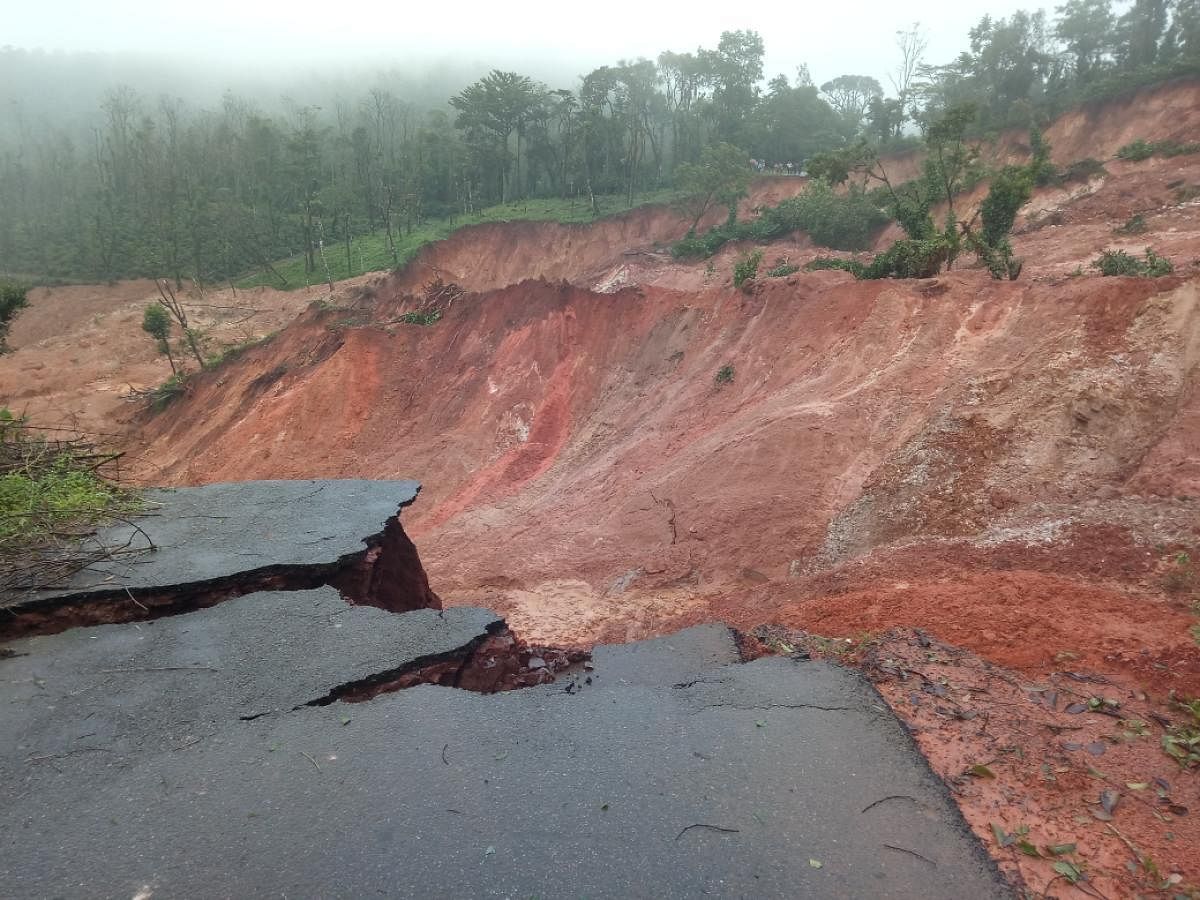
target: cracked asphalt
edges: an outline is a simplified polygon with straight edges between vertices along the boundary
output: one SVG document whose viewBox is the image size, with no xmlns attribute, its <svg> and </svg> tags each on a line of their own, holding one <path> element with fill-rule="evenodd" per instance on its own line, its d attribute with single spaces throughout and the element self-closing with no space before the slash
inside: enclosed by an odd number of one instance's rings
<svg viewBox="0 0 1200 900">
<path fill-rule="evenodd" d="M 652 641 L 596 649 L 593 670 L 549 685 L 487 696 L 427 684 L 355 704 L 304 705 L 335 687 L 467 645 L 497 623 L 489 611 L 464 609 L 396 614 L 344 604 L 332 589 L 248 595 L 211 608 L 137 624 L 109 625 L 11 641 L 0 663 L 0 697 L 6 724 L 0 735 L 0 807 L 5 811 L 0 880 L 8 897 L 676 897 L 1003 897 L 1008 891 L 942 786 L 868 682 L 825 663 L 771 657 L 741 664 L 729 630 L 710 625 Z"/>
<path fill-rule="evenodd" d="M 364 540 L 382 533 L 385 521 L 416 499 L 421 485 L 412 480 L 382 481 L 350 480 L 260 481 L 145 491 L 145 514 L 101 530 L 96 539 L 98 544 L 127 551 L 111 559 L 97 562 L 54 590 L 26 592 L 16 597 L 0 597 L 0 605 L 44 601 L 64 601 L 129 589 L 134 592 L 176 586 L 201 585 L 264 570 L 296 566 L 335 566 L 342 560 L 365 549 Z"/>
</svg>

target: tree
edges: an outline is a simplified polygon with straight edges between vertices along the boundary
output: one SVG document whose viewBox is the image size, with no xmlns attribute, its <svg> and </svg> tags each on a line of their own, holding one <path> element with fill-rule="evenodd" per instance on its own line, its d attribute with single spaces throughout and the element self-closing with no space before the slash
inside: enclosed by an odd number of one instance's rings
<svg viewBox="0 0 1200 900">
<path fill-rule="evenodd" d="M 172 369 L 173 376 L 179 373 L 170 346 L 171 316 L 161 303 L 151 303 L 145 308 L 142 323 L 142 329 L 155 339 L 159 352 L 167 357 Z"/>
<path fill-rule="evenodd" d="M 915 22 L 907 31 L 896 31 L 896 44 L 902 57 L 896 69 L 889 77 L 896 94 L 895 102 L 898 106 L 898 119 L 893 136 L 899 136 L 906 120 L 913 112 L 914 93 L 916 78 L 921 67 L 928 44 L 928 38 L 922 30 L 919 22 Z"/>
<path fill-rule="evenodd" d="M 531 79 L 513 72 L 495 70 L 468 87 L 449 101 L 459 113 L 454 125 L 466 133 L 468 143 L 476 151 L 480 166 L 491 169 L 497 185 L 499 201 L 503 203 L 509 199 L 513 162 L 509 147 L 512 136 L 516 133 L 516 187 L 519 195 L 521 145 L 528 116 L 536 100 L 537 91 Z"/>
<path fill-rule="evenodd" d="M 1055 25 L 1055 35 L 1065 44 L 1068 51 L 1074 58 L 1075 76 L 1077 83 L 1084 84 L 1092 80 L 1109 48 L 1115 23 L 1109 0 L 1069 0 L 1064 5 L 1056 8 L 1059 17 Z"/>
<path fill-rule="evenodd" d="M 830 104 L 842 117 L 850 134 L 857 134 L 873 98 L 882 97 L 883 91 L 878 81 L 871 76 L 846 74 L 827 82 L 821 86 L 821 92 L 825 94 Z"/>
<path fill-rule="evenodd" d="M 189 326 L 186 312 L 169 282 L 164 279 L 160 279 L 156 281 L 160 296 L 158 303 L 163 311 L 168 314 L 179 326 L 190 349 L 200 367 L 204 368 L 204 360 L 199 347 L 199 333 Z M 142 325 L 145 327 L 145 317 Z"/>
<path fill-rule="evenodd" d="M 698 163 L 686 163 L 679 166 L 676 173 L 676 185 L 687 198 L 684 205 L 694 217 L 688 232 L 692 233 L 708 210 L 718 204 L 729 207 L 729 220 L 735 220 L 737 201 L 747 193 L 752 176 L 747 154 L 738 147 L 723 142 L 705 148 Z"/>
<path fill-rule="evenodd" d="M 757 32 L 746 30 L 721 33 L 717 51 L 700 50 L 697 55 L 706 72 L 712 91 L 712 106 L 718 140 L 729 142 L 741 139 L 744 124 L 751 113 L 758 98 L 757 83 L 763 78 L 763 64 L 764 46 L 762 38 Z"/>
<path fill-rule="evenodd" d="M 1161 46 L 1164 39 L 1168 21 L 1168 0 L 1134 0 L 1133 5 L 1119 18 L 1117 30 L 1120 61 L 1123 67 L 1130 70 L 1152 65 L 1158 61 Z"/>
<path fill-rule="evenodd" d="M 12 320 L 23 309 L 28 305 L 27 290 L 24 286 L 7 281 L 0 280 L 0 353 L 8 352 L 7 339 Z"/>
</svg>

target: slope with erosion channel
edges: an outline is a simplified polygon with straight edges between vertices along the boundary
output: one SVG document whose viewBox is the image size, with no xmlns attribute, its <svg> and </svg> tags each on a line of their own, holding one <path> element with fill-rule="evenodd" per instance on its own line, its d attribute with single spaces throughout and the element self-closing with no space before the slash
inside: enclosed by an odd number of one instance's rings
<svg viewBox="0 0 1200 900">
<path fill-rule="evenodd" d="M 828 271 L 765 282 L 751 295 L 716 287 L 694 295 L 647 287 L 605 295 L 537 281 L 457 299 L 434 327 L 394 324 L 396 306 L 384 301 L 345 311 L 313 310 L 274 342 L 251 351 L 165 414 L 148 420 L 138 438 L 142 460 L 174 484 L 261 477 L 389 477 L 412 471 L 431 487 L 411 522 L 435 586 L 451 602 L 480 603 L 505 612 L 518 630 L 555 644 L 636 638 L 706 614 L 714 603 L 743 621 L 762 609 L 733 610 L 738 599 L 769 588 L 791 604 L 817 574 L 900 541 L 977 540 L 982 551 L 1055 525 L 1047 534 L 1112 525 L 1103 514 L 1112 505 L 1128 543 L 1185 541 L 1192 500 L 1172 500 L 1161 510 L 1117 510 L 1131 480 L 1168 486 L 1171 496 L 1200 494 L 1193 472 L 1158 445 L 1168 435 L 1187 460 L 1176 419 L 1195 415 L 1194 370 L 1200 354 L 1196 280 L 1082 278 L 997 284 L 978 272 L 953 273 L 931 282 L 858 282 Z M 1163 608 L 1152 623 L 1170 647 L 1186 640 L 1186 614 Z M 1128 600 L 1134 621 L 1146 619 L 1145 600 Z M 714 377 L 728 364 L 732 382 Z M 987 650 L 978 634 L 965 643 Z"/>
</svg>

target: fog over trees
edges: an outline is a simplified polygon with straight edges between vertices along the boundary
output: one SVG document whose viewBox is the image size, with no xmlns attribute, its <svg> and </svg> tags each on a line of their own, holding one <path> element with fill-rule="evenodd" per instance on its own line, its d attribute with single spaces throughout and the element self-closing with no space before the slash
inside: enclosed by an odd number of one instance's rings
<svg viewBox="0 0 1200 900">
<path fill-rule="evenodd" d="M 317 246 L 376 229 L 390 235 L 422 223 L 524 198 L 624 196 L 672 186 L 677 169 L 719 143 L 738 148 L 749 158 L 798 166 L 811 156 L 866 140 L 882 149 L 905 147 L 943 112 L 966 101 L 976 104 L 980 132 L 1038 124 L 1073 102 L 1200 70 L 1200 0 L 1071 0 L 1049 15 L 1040 11 L 979 19 L 954 60 L 929 60 L 920 25 L 898 32 L 887 82 L 859 73 L 764 72 L 764 36 L 752 31 L 725 31 L 712 46 L 611 63 L 584 73 L 530 73 L 465 64 L 429 65 L 422 72 L 326 68 L 288 79 L 247 70 L 170 66 L 154 59 L 0 49 L 0 273 L 30 278 L 112 278 L 141 275 L 213 281 L 265 267 L 272 260 L 299 253 L 315 271 Z"/>
</svg>

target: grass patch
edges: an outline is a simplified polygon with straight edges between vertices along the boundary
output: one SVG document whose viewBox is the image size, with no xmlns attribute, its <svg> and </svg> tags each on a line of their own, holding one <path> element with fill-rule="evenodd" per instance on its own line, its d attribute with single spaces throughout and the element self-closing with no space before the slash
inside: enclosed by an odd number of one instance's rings
<svg viewBox="0 0 1200 900">
<path fill-rule="evenodd" d="M 734 380 L 735 370 L 733 365 L 728 364 L 721 367 L 717 372 L 715 376 L 715 383 L 718 385 L 731 384 Z"/>
<path fill-rule="evenodd" d="M 55 440 L 36 433 L 7 409 L 0 409 L 0 592 L 33 589 L 53 584 L 97 559 L 112 555 L 104 548 L 84 548 L 81 542 L 103 525 L 140 508 L 137 497 L 100 473 L 105 464 L 118 458 L 118 454 L 105 454 L 84 440 Z"/>
<path fill-rule="evenodd" d="M 390 270 L 405 265 L 427 244 L 446 239 L 461 228 L 472 225 L 518 221 L 552 221 L 565 224 L 590 223 L 601 217 L 617 214 L 639 206 L 655 203 L 671 203 L 679 197 L 673 189 L 635 194 L 633 204 L 627 203 L 625 195 L 596 197 L 599 216 L 594 216 L 591 205 L 586 198 L 563 199 L 559 198 L 534 199 L 490 207 L 477 213 L 430 221 L 408 233 L 393 234 L 396 252 L 393 258 L 384 230 L 378 230 L 351 238 L 348 266 L 344 242 L 328 242 L 325 247 L 325 257 L 331 279 L 337 281 L 370 272 Z M 287 282 L 287 290 L 325 282 L 325 270 L 318 255 L 316 271 L 305 273 L 305 258 L 302 254 L 273 262 L 273 267 Z M 264 285 L 281 288 L 280 280 L 266 270 L 245 277 L 235 282 L 238 288 L 247 288 Z"/>
</svg>

